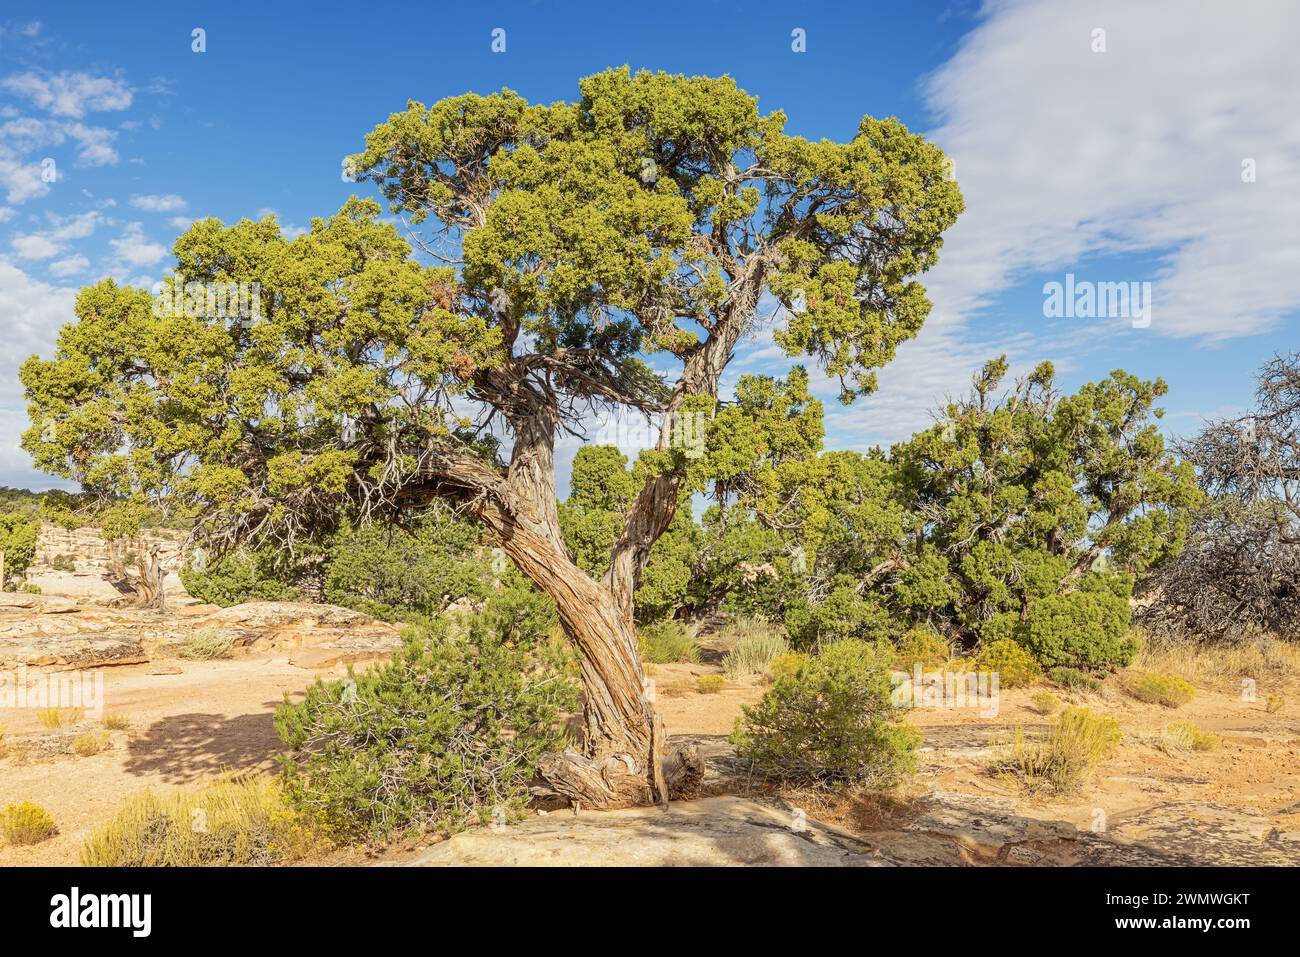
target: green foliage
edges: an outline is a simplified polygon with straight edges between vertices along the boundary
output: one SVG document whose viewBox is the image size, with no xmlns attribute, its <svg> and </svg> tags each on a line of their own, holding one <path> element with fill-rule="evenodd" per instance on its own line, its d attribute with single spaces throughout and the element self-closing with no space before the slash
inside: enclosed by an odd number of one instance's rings
<svg viewBox="0 0 1300 957">
<path fill-rule="evenodd" d="M 1147 671 L 1129 671 L 1123 675 L 1121 686 L 1126 693 L 1137 700 L 1148 703 L 1155 703 L 1171 708 L 1177 708 L 1191 701 L 1195 695 L 1195 688 L 1184 679 L 1171 675 L 1165 675 Z"/>
<path fill-rule="evenodd" d="M 57 828 L 53 819 L 49 813 L 38 805 L 28 801 L 8 805 L 0 815 L 0 833 L 10 845 L 19 846 L 36 844 L 57 834 Z"/>
<path fill-rule="evenodd" d="M 951 657 L 949 644 L 940 636 L 927 628 L 911 628 L 896 642 L 893 665 L 902 670 L 911 672 L 917 664 L 926 669 L 944 665 Z"/>
<path fill-rule="evenodd" d="M 786 380 L 746 378 L 737 391 L 737 402 L 719 413 L 710 461 L 727 516 L 707 517 L 705 527 L 743 528 L 748 521 L 768 530 L 746 534 L 753 557 L 726 556 L 733 567 L 764 563 L 777 590 L 766 610 L 783 618 L 795 644 L 803 648 L 848 637 L 877 641 L 923 626 L 969 648 L 1011 639 L 1030 651 L 1042 666 L 1104 670 L 1128 665 L 1137 649 L 1129 632 L 1129 600 L 1135 578 L 1181 549 L 1189 511 L 1200 499 L 1190 467 L 1167 452 L 1155 423 L 1163 381 L 1144 382 L 1120 370 L 1065 397 L 1056 390 L 1054 369 L 1046 362 L 1002 394 L 1007 362 L 998 358 L 983 368 L 969 397 L 946 406 L 942 421 L 882 455 L 821 451 L 820 409 L 807 393 L 806 376 L 796 368 Z"/>
<path fill-rule="evenodd" d="M 667 620 L 643 626 L 637 629 L 641 647 L 641 654 L 644 661 L 659 664 L 678 662 L 697 663 L 700 659 L 700 648 L 690 635 L 685 624 L 677 620 Z"/>
<path fill-rule="evenodd" d="M 252 549 L 242 548 L 214 560 L 203 562 L 201 569 L 192 554 L 179 571 L 179 576 L 188 593 L 199 600 L 224 607 L 248 601 L 264 600 L 271 601 L 301 599 L 300 592 L 288 580 L 288 574 L 280 565 L 280 555 L 274 548 Z"/>
<path fill-rule="evenodd" d="M 1015 780 L 1027 791 L 1063 795 L 1078 791 L 1088 780 L 1100 762 L 1113 752 L 1121 739 L 1118 723 L 1114 718 L 1096 714 L 1082 707 L 1067 706 L 1053 720 L 1045 737 L 1030 738 L 1021 727 L 991 767 L 994 772 Z"/>
<path fill-rule="evenodd" d="M 976 661 L 977 668 L 998 673 L 999 687 L 1014 688 L 1030 684 L 1041 676 L 1042 669 L 1035 657 L 1021 645 L 1009 639 L 999 639 L 991 642 L 982 647 Z"/>
<path fill-rule="evenodd" d="M 70 554 L 61 553 L 52 557 L 49 562 L 49 565 L 53 570 L 71 573 L 76 571 L 76 559 Z"/>
<path fill-rule="evenodd" d="M 480 545 L 476 528 L 447 510 L 433 510 L 426 514 L 409 531 L 376 522 L 367 523 L 355 528 L 346 522 L 328 549 L 325 568 L 325 595 L 329 602 L 362 611 L 385 620 L 435 616 L 460 599 L 484 600 L 492 577 L 490 554 Z"/>
<path fill-rule="evenodd" d="M 35 555 L 40 526 L 39 519 L 16 512 L 0 513 L 0 549 L 4 554 L 4 582 L 0 582 L 0 587 L 6 585 L 11 578 L 21 576 L 30 565 Z"/>
<path fill-rule="evenodd" d="M 159 795 L 149 790 L 124 802 L 113 815 L 87 838 L 80 853 L 83 867 L 161 867 L 270 866 L 292 863 L 323 844 L 295 811 L 287 806 L 278 785 L 265 779 L 226 777 L 198 788 Z"/>
<path fill-rule="evenodd" d="M 914 767 L 914 750 L 920 739 L 919 731 L 899 722 L 903 710 L 892 704 L 888 649 L 860 641 L 848 640 L 828 644 L 793 675 L 781 675 L 756 705 L 744 708 L 731 738 L 739 757 L 761 776 L 789 784 L 824 787 L 866 782 L 887 783 Z"/>
<path fill-rule="evenodd" d="M 471 620 L 467 634 L 452 636 L 444 624 L 406 630 L 402 647 L 390 662 L 344 680 L 313 684 L 300 704 L 286 702 L 277 709 L 275 723 L 282 738 L 295 752 L 283 760 L 286 795 L 293 806 L 343 837 L 380 839 L 395 832 L 426 827 L 448 832 L 500 814 L 516 816 L 523 810 L 538 756 L 565 745 L 558 714 L 575 706 L 575 688 L 566 676 L 544 665 L 535 649 L 509 640 L 483 618 Z"/>
</svg>

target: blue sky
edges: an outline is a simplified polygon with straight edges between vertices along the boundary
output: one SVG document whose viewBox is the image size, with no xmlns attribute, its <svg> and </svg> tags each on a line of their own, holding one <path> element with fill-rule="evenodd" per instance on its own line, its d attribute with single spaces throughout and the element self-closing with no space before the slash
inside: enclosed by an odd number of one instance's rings
<svg viewBox="0 0 1300 957">
<path fill-rule="evenodd" d="M 1279 0 L 1192 4 L 1169 0 L 1058 3 L 1053 0 L 910 3 L 487 3 L 469 11 L 430 4 L 386 8 L 318 3 L 103 4 L 8 1 L 0 18 L 0 484 L 49 487 L 16 444 L 26 420 L 16 366 L 32 352 L 49 354 L 58 325 L 70 319 L 76 289 L 105 275 L 149 286 L 166 271 L 170 241 L 194 218 L 211 215 L 230 221 L 274 210 L 289 230 L 334 211 L 356 187 L 340 177 L 342 157 L 359 149 L 364 133 L 407 102 L 509 87 L 538 102 L 574 98 L 577 78 L 612 65 L 734 76 L 767 110 L 784 109 L 790 133 L 846 139 L 863 114 L 895 115 L 948 150 L 969 206 L 926 281 L 936 305 L 928 326 L 882 374 L 879 395 L 840 409 L 825 381 L 830 446 L 859 448 L 900 438 L 927 423 L 934 403 L 963 389 L 983 359 L 1007 351 L 1018 370 L 1050 357 L 1070 387 L 1119 367 L 1170 382 L 1168 430 L 1191 431 L 1202 417 L 1238 413 L 1249 403 L 1252 370 L 1277 351 L 1294 350 L 1300 295 L 1300 62 L 1291 47 L 1300 30 L 1300 5 Z M 1152 323 L 1140 329 L 1124 318 L 1046 318 L 1042 286 L 1069 273 L 1082 281 L 1152 283 Z M 727 381 L 748 370 L 781 374 L 791 365 L 762 333 L 733 362 Z M 206 53 L 191 50 L 194 28 L 206 31 Z M 491 52 L 495 28 L 505 29 L 506 51 Z M 806 31 L 806 53 L 791 50 L 795 29 Z"/>
</svg>

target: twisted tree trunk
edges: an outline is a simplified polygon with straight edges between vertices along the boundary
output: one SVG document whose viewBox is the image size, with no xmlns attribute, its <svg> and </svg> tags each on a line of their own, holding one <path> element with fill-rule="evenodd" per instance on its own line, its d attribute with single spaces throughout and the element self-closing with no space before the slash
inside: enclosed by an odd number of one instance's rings
<svg viewBox="0 0 1300 957">
<path fill-rule="evenodd" d="M 480 513 L 497 542 L 523 573 L 556 602 L 564 633 L 579 649 L 584 704 L 582 748 L 545 756 L 538 766 L 542 776 L 554 791 L 587 808 L 618 808 L 668 802 L 669 798 L 690 792 L 703 774 L 698 754 L 691 749 L 669 756 L 661 721 L 655 711 L 653 684 L 646 681 L 633 624 L 620 607 L 611 589 L 591 579 L 543 529 L 546 525 L 494 508 L 486 508 Z"/>
</svg>

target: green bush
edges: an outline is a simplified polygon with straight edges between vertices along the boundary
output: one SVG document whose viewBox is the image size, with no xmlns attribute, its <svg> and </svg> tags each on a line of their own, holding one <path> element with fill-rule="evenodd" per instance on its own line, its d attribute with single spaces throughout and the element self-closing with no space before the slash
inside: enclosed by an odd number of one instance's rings
<svg viewBox="0 0 1300 957">
<path fill-rule="evenodd" d="M 255 600 L 300 600 L 302 596 L 298 589 L 287 580 L 287 572 L 277 567 L 278 551 L 269 548 L 258 550 L 241 549 L 199 565 L 194 555 L 190 556 L 180 569 L 179 576 L 188 593 L 199 600 L 224 607 Z"/>
<path fill-rule="evenodd" d="M 288 864 L 323 843 L 295 811 L 287 806 L 277 784 L 263 779 L 223 778 L 202 787 L 159 796 L 150 790 L 124 802 L 109 820 L 89 835 L 80 852 L 83 866 L 103 867 L 214 866 L 262 866 Z"/>
<path fill-rule="evenodd" d="M 780 676 L 754 707 L 744 707 L 731 738 L 738 755 L 758 775 L 776 781 L 803 786 L 828 787 L 858 783 L 887 783 L 914 768 L 914 750 L 920 739 L 919 731 L 899 722 L 903 710 L 893 703 L 888 651 L 880 646 L 853 639 L 829 644 L 794 675 Z"/>
<path fill-rule="evenodd" d="M 642 657 L 644 661 L 659 664 L 679 662 L 690 663 L 698 663 L 701 656 L 700 648 L 690 636 L 685 625 L 677 620 L 667 620 L 643 626 L 638 629 Z"/>
<path fill-rule="evenodd" d="M 58 571 L 71 573 L 76 571 L 76 561 L 72 554 L 61 553 L 52 557 L 49 562 L 49 567 L 54 570 Z"/>
<path fill-rule="evenodd" d="M 997 673 L 1000 687 L 1013 688 L 1028 685 L 1041 676 L 1041 669 L 1036 658 L 1017 642 L 1009 639 L 999 639 L 986 644 L 979 652 L 976 662 L 978 668 Z"/>
<path fill-rule="evenodd" d="M 4 552 L 5 559 L 4 570 L 4 581 L 0 583 L 0 589 L 13 578 L 20 577 L 27 569 L 35 556 L 37 541 L 40 529 L 40 520 L 17 512 L 0 513 L 0 551 Z"/>
<path fill-rule="evenodd" d="M 466 520 L 443 508 L 428 512 L 410 531 L 373 521 L 354 528 L 349 524 L 340 530 L 328 551 L 325 567 L 325 596 L 329 602 L 361 611 L 382 619 L 398 621 L 437 615 L 460 599 L 484 600 L 492 580 L 491 555 L 480 545 L 478 530 Z"/>
<path fill-rule="evenodd" d="M 1027 620 L 1017 629 L 1018 636 L 1043 666 L 1048 668 L 1064 666 L 1083 668 L 1123 667 L 1131 663 L 1137 651 L 1137 639 L 1130 631 L 1131 616 L 1127 591 L 1122 588 L 1111 589 L 1093 575 L 1094 585 L 1086 590 L 1048 596 L 1029 603 Z"/>
<path fill-rule="evenodd" d="M 35 844 L 47 839 L 57 833 L 57 828 L 53 819 L 43 808 L 31 802 L 8 805 L 0 816 L 0 832 L 9 844 L 18 846 Z"/>
<path fill-rule="evenodd" d="M 543 664 L 535 649 L 505 640 L 481 618 L 472 620 L 465 635 L 452 636 L 444 624 L 406 629 L 403 646 L 390 661 L 350 678 L 312 685 L 301 703 L 284 702 L 274 719 L 281 738 L 296 752 L 283 759 L 285 791 L 291 804 L 335 833 L 351 838 L 379 839 L 398 831 L 426 827 L 448 832 L 492 816 L 498 807 L 511 816 L 523 811 L 538 757 L 565 745 L 559 714 L 576 706 L 576 690 L 567 676 Z"/>
</svg>

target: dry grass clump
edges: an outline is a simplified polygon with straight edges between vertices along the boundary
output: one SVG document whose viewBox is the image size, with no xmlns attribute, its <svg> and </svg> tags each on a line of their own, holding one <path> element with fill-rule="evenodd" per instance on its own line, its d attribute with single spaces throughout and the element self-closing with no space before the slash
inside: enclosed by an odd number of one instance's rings
<svg viewBox="0 0 1300 957">
<path fill-rule="evenodd" d="M 53 819 L 43 808 L 31 802 L 8 805 L 0 815 L 0 832 L 7 843 L 17 846 L 33 845 L 47 839 L 57 833 L 57 828 Z"/>
<path fill-rule="evenodd" d="M 727 678 L 734 681 L 766 675 L 773 660 L 790 653 L 788 641 L 780 631 L 765 629 L 749 634 L 738 640 L 723 659 L 722 666 Z"/>
<path fill-rule="evenodd" d="M 1192 721 L 1170 722 L 1163 728 L 1157 741 L 1157 747 L 1169 753 L 1193 751 L 1208 751 L 1216 749 L 1219 745 L 1219 736 L 1202 729 Z"/>
<path fill-rule="evenodd" d="M 1174 675 L 1194 684 L 1219 685 L 1245 677 L 1258 678 L 1265 676 L 1285 677 L 1300 674 L 1300 645 L 1268 637 L 1249 642 L 1241 643 L 1178 641 L 1144 642 L 1132 666 L 1142 670 Z"/>
<path fill-rule="evenodd" d="M 52 707 L 39 710 L 37 714 L 37 719 L 42 726 L 50 730 L 57 730 L 75 725 L 84 719 L 84 710 L 79 708 L 62 708 Z"/>
<path fill-rule="evenodd" d="M 1188 681 L 1178 676 L 1139 670 L 1134 670 L 1124 674 L 1121 680 L 1121 686 L 1126 693 L 1137 700 L 1147 703 L 1154 703 L 1171 708 L 1177 708 L 1191 701 L 1195 695 L 1195 689 Z"/>
<path fill-rule="evenodd" d="M 92 756 L 101 752 L 108 748 L 110 743 L 110 737 L 106 731 L 86 731 L 74 737 L 70 746 L 72 751 L 79 756 L 84 757 Z"/>
<path fill-rule="evenodd" d="M 114 815 L 88 838 L 82 848 L 81 863 L 85 866 L 260 866 L 285 864 L 301 858 L 323 841 L 284 800 L 279 786 L 271 779 L 231 777 L 200 788 L 159 795 L 149 790 L 125 802 Z"/>
<path fill-rule="evenodd" d="M 118 713 L 108 713 L 102 720 L 102 724 L 105 729 L 111 731 L 127 730 L 130 725 L 130 719 L 125 715 Z"/>
<path fill-rule="evenodd" d="M 227 632 L 214 628 L 204 628 L 193 633 L 180 644 L 177 653 L 180 658 L 194 660 L 216 660 L 232 658 L 235 637 Z"/>
<path fill-rule="evenodd" d="M 1062 701 L 1055 695 L 1048 691 L 1042 690 L 1034 693 L 1031 697 L 1031 701 L 1035 710 L 1041 714 L 1050 716 L 1060 710 L 1063 705 Z"/>
<path fill-rule="evenodd" d="M 1067 706 L 1056 716 L 1044 737 L 1029 737 L 1022 728 L 1017 728 L 1014 736 L 991 766 L 993 772 L 1013 780 L 1028 792 L 1058 795 L 1073 793 L 1083 786 L 1104 758 L 1113 752 L 1121 737 L 1118 722 L 1113 718 L 1095 713 L 1083 707 Z"/>
</svg>

